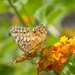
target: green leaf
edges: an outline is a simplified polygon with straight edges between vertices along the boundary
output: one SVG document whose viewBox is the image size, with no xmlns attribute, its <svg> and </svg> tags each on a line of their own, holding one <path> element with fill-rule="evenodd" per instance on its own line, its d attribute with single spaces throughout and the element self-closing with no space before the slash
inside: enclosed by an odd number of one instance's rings
<svg viewBox="0 0 75 75">
<path fill-rule="evenodd" d="M 10 75 L 14 73 L 15 73 L 15 71 L 14 67 L 8 66 L 3 65 L 5 64 L 0 64 L 0 74 L 3 75 Z"/>
<path fill-rule="evenodd" d="M 50 5 L 46 8 L 46 17 L 49 13 L 50 15 L 50 13 L 53 9 L 53 7 L 54 6 Z"/>
<path fill-rule="evenodd" d="M 25 15 L 25 13 L 26 12 L 29 16 L 33 16 L 33 15 L 38 8 L 42 5 L 42 1 L 40 0 L 35 0 L 37 1 L 33 0 L 32 1 L 30 0 L 25 4 L 23 5 L 24 7 L 24 9 L 20 9 L 22 10 L 19 12 L 23 15 Z M 24 13 L 24 11 L 25 9 L 25 11 Z"/>
<path fill-rule="evenodd" d="M 52 14 L 49 14 L 47 20 L 48 20 L 48 24 L 53 22 L 62 12 L 63 10 L 59 8 L 60 9 L 55 9 L 55 10 L 50 13 Z"/>
<path fill-rule="evenodd" d="M 58 41 L 58 38 L 55 37 L 51 35 L 49 35 L 48 37 L 47 35 L 46 44 L 49 46 L 53 44 L 57 41 Z"/>
<path fill-rule="evenodd" d="M 6 4 L 6 0 L 0 0 L 0 14 L 7 11 L 8 10 L 8 6 Z"/>
<path fill-rule="evenodd" d="M 69 63 L 68 67 L 70 72 L 74 74 L 75 74 L 75 66 L 74 65 L 70 65 Z"/>
<path fill-rule="evenodd" d="M 18 1 L 20 0 L 10 0 L 14 3 Z"/>
</svg>

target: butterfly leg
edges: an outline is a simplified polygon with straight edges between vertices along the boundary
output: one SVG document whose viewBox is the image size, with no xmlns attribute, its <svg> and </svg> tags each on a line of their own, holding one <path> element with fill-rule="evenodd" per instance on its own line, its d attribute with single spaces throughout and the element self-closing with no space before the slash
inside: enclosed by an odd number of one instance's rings
<svg viewBox="0 0 75 75">
<path fill-rule="evenodd" d="M 24 53 L 26 54 L 23 54 L 19 57 L 12 61 L 7 64 L 8 65 L 10 65 L 23 61 L 26 59 L 28 59 L 31 55 L 28 53 Z"/>
<path fill-rule="evenodd" d="M 46 45 L 45 46 L 43 46 L 44 43 L 41 44 L 40 42 L 40 45 L 38 45 L 36 48 L 30 51 L 30 52 L 23 54 L 21 56 L 12 61 L 6 65 L 16 64 L 14 64 L 26 60 L 26 59 L 29 59 L 29 57 L 31 57 L 38 53 L 41 51 L 46 48 Z M 42 48 L 41 48 L 42 47 Z M 40 48 L 41 48 L 41 49 Z"/>
</svg>

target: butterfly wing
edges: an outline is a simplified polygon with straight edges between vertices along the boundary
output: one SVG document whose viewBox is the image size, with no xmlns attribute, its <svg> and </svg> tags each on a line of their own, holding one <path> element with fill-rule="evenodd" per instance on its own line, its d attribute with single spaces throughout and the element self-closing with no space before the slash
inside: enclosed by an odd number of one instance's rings
<svg viewBox="0 0 75 75">
<path fill-rule="evenodd" d="M 36 26 L 36 27 L 31 30 L 30 28 L 26 28 L 22 26 L 14 25 L 10 27 L 10 33 L 12 37 L 19 46 L 21 49 L 22 50 L 25 52 L 22 56 L 11 62 L 8 64 L 13 64 L 24 60 L 30 57 L 39 52 L 46 47 L 44 46 L 46 45 L 44 45 L 47 34 L 47 32 L 44 27 L 43 25 Z"/>
<path fill-rule="evenodd" d="M 43 25 L 38 25 L 40 26 L 36 26 L 36 27 L 32 29 L 31 36 L 31 44 L 32 48 L 34 48 L 42 42 L 45 41 L 47 34 L 47 32 Z"/>
<path fill-rule="evenodd" d="M 14 25 L 10 27 L 10 33 L 12 37 L 19 46 L 24 52 L 28 52 L 33 49 L 35 49 L 35 47 L 37 47 L 41 42 L 45 41 L 47 35 L 47 31 L 45 29 L 43 25 L 36 26 L 36 27 L 31 30 L 30 28 L 26 28 L 22 26 L 16 25 Z"/>
<path fill-rule="evenodd" d="M 22 26 L 16 25 L 14 25 L 10 27 L 10 33 L 12 37 L 21 49 L 25 52 L 29 52 L 29 50 L 31 50 L 30 36 L 30 32 L 31 32 L 30 28 L 26 28 Z"/>
</svg>

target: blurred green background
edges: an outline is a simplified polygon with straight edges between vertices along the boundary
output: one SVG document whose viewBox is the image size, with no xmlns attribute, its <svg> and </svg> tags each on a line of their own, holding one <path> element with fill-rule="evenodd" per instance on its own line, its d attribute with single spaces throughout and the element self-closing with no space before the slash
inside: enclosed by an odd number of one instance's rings
<svg viewBox="0 0 75 75">
<path fill-rule="evenodd" d="M 0 75 L 36 75 L 37 69 L 37 67 L 33 64 L 29 61 L 31 60 L 26 60 L 24 61 L 10 66 L 6 66 L 6 64 L 12 60 L 13 60 L 19 56 L 23 53 L 19 48 L 16 43 L 12 40 L 11 36 L 9 36 L 9 28 L 14 24 L 25 25 L 23 26 L 30 27 L 35 27 L 36 25 L 43 24 L 47 29 L 48 33 L 46 41 L 46 44 L 49 46 L 57 41 L 58 41 L 61 36 L 65 35 L 69 37 L 71 37 L 75 36 L 75 0 L 0 0 Z M 56 71 L 54 71 L 44 72 L 44 71 L 39 74 L 42 75 L 75 75 L 75 65 L 74 58 L 75 60 L 75 55 L 72 55 L 65 65 L 64 66 L 63 71 L 60 73 Z"/>
</svg>

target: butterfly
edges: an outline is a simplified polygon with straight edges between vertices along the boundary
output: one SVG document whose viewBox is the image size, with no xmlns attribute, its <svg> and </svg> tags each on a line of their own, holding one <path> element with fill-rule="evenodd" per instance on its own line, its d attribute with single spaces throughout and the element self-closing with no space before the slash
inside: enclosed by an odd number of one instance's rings
<svg viewBox="0 0 75 75">
<path fill-rule="evenodd" d="M 15 60 L 10 62 L 9 64 L 12 64 L 23 61 L 23 60 L 28 59 L 28 58 L 33 56 L 44 49 L 46 47 L 45 42 L 47 35 L 47 31 L 43 25 L 41 25 L 43 24 L 39 25 L 31 29 L 31 28 L 26 27 L 18 25 L 14 25 L 10 27 L 10 34 L 15 42 L 17 43 L 20 48 L 24 53 L 25 54 L 23 54 L 19 57 L 15 59 Z"/>
</svg>

